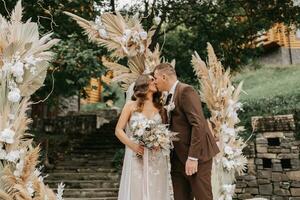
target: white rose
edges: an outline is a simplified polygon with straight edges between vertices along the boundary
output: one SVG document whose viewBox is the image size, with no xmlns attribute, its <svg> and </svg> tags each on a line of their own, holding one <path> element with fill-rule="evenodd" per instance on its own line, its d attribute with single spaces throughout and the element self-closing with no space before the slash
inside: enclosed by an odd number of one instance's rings
<svg viewBox="0 0 300 200">
<path fill-rule="evenodd" d="M 232 148 L 231 147 L 226 145 L 224 148 L 224 152 L 228 155 L 233 155 L 234 152 Z"/>
<path fill-rule="evenodd" d="M 0 149 L 0 160 L 1 160 L 5 159 L 7 154 L 5 150 L 3 148 L 2 144 L 0 144 L 1 148 Z"/>
<path fill-rule="evenodd" d="M 144 131 L 142 130 L 144 129 L 138 129 L 135 134 L 138 136 L 142 136 Z"/>
<path fill-rule="evenodd" d="M 8 100 L 15 103 L 20 101 L 21 98 L 20 91 L 18 88 L 13 88 L 8 94 Z"/>
<path fill-rule="evenodd" d="M 7 128 L 3 130 L 0 135 L 0 141 L 10 144 L 12 144 L 14 141 L 15 132 L 12 130 L 8 128 Z"/>
<path fill-rule="evenodd" d="M 15 77 L 22 77 L 24 74 L 24 64 L 22 62 L 18 61 L 18 62 L 14 64 L 11 68 L 11 71 Z"/>
<path fill-rule="evenodd" d="M 143 31 L 139 32 L 139 35 L 142 40 L 146 40 L 147 38 L 147 32 Z"/>
</svg>

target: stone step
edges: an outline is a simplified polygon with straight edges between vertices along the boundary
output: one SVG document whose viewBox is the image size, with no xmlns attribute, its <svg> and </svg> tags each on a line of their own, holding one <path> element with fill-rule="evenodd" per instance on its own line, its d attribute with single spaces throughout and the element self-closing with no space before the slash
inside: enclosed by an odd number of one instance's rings
<svg viewBox="0 0 300 200">
<path fill-rule="evenodd" d="M 54 169 L 46 171 L 48 172 L 46 173 L 60 173 L 64 172 L 69 173 L 76 173 L 80 172 L 87 173 L 106 172 L 108 173 L 112 172 L 116 172 L 116 169 L 114 169 L 111 167 L 105 167 L 107 168 L 95 166 L 91 167 L 80 167 L 74 166 L 76 167 L 68 166 L 69 167 L 61 166 L 56 166 Z"/>
<path fill-rule="evenodd" d="M 79 161 L 90 160 L 109 160 L 113 159 L 114 155 L 115 154 L 82 154 L 74 155 L 76 154 L 73 154 L 69 155 L 65 155 L 65 160 Z M 60 161 L 58 162 L 63 162 L 64 160 Z"/>
<path fill-rule="evenodd" d="M 90 154 L 105 153 L 109 153 L 113 154 L 118 150 L 116 149 L 109 149 L 111 148 L 103 149 L 81 149 L 75 148 L 77 149 L 72 150 L 71 154 L 80 155 L 81 154 Z"/>
<path fill-rule="evenodd" d="M 65 189 L 64 192 L 64 196 L 66 196 L 69 198 L 95 198 L 112 197 L 117 197 L 118 193 L 118 188 L 100 188 L 102 189 L 96 188 L 92 188 L 90 189 L 79 189 L 81 190 L 75 189 Z"/>
<path fill-rule="evenodd" d="M 83 159 L 79 160 L 69 160 L 68 158 L 65 160 L 57 163 L 56 165 L 59 166 L 110 166 L 113 161 L 113 157 L 109 158 L 107 158 L 99 160 L 87 160 Z"/>
<path fill-rule="evenodd" d="M 117 197 L 103 197 L 101 198 L 64 198 L 64 200 L 117 200 Z"/>
<path fill-rule="evenodd" d="M 84 151 L 89 150 L 95 150 L 102 151 L 102 150 L 104 151 L 112 149 L 117 149 L 123 147 L 119 145 L 112 145 L 108 144 L 110 145 L 98 145 L 100 146 L 96 145 L 81 145 L 78 147 L 74 147 L 73 151 L 76 150 L 80 150 Z"/>
<path fill-rule="evenodd" d="M 81 143 L 77 145 L 80 146 L 88 146 L 86 147 L 91 146 L 108 146 L 106 145 L 113 146 L 123 146 L 123 144 L 118 141 L 112 141 L 114 140 L 106 141 L 98 141 L 93 139 L 91 140 L 85 140 L 81 142 L 79 142 Z"/>
<path fill-rule="evenodd" d="M 83 166 L 77 165 L 79 166 L 67 165 L 62 165 L 62 166 L 58 163 L 55 167 L 56 170 L 64 169 L 67 170 L 67 169 L 74 170 L 78 169 L 82 170 L 87 169 L 85 170 L 90 170 L 95 171 L 95 172 L 100 170 L 101 172 L 102 170 L 103 169 L 111 169 L 112 167 L 112 163 L 108 163 L 106 166 L 103 162 L 103 165 L 99 166 L 95 165 Z"/>
<path fill-rule="evenodd" d="M 73 179 L 80 180 L 117 180 L 121 177 L 120 176 L 117 172 L 108 172 L 110 173 L 104 172 L 96 172 L 92 173 L 84 172 L 71 173 L 65 172 L 56 172 L 49 174 L 49 176 L 45 179 L 48 180 L 75 180 Z"/>
<path fill-rule="evenodd" d="M 51 188 L 56 188 L 58 184 L 62 182 L 65 184 L 65 188 L 68 189 L 68 188 L 72 189 L 76 189 L 95 188 L 118 188 L 119 186 L 119 181 L 111 180 L 45 180 L 45 183 Z"/>
</svg>

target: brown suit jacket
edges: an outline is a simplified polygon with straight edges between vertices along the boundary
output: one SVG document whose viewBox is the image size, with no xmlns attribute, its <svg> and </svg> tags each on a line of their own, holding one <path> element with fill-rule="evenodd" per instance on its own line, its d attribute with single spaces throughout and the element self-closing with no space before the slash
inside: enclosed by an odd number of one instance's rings
<svg viewBox="0 0 300 200">
<path fill-rule="evenodd" d="M 216 155 L 219 151 L 218 147 L 214 138 L 209 128 L 206 120 L 203 113 L 202 108 L 200 97 L 196 91 L 192 86 L 185 84 L 179 82 L 176 87 L 175 93 L 173 98 L 174 100 L 175 106 L 174 110 L 170 112 L 170 129 L 175 132 L 179 132 L 178 136 L 179 140 L 174 142 L 174 148 L 177 156 L 184 165 L 188 157 L 193 157 L 198 159 L 199 163 L 201 163 L 209 160 Z"/>
</svg>

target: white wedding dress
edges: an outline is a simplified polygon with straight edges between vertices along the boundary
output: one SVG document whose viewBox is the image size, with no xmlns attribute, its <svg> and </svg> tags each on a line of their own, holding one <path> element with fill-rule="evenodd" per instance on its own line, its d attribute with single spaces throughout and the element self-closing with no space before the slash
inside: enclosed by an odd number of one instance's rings
<svg viewBox="0 0 300 200">
<path fill-rule="evenodd" d="M 126 146 L 121 179 L 119 191 L 118 200 L 172 200 L 173 193 L 170 172 L 170 165 L 169 156 L 163 155 L 161 151 L 154 152 L 149 150 L 145 148 L 143 158 L 137 158 L 136 153 Z M 155 114 L 151 119 L 149 119 L 141 113 L 137 112 L 134 112 L 131 117 L 129 121 L 126 129 L 126 133 L 130 139 L 132 138 L 132 134 L 129 127 L 137 120 L 152 120 L 159 124 L 163 122 L 159 113 Z"/>
</svg>

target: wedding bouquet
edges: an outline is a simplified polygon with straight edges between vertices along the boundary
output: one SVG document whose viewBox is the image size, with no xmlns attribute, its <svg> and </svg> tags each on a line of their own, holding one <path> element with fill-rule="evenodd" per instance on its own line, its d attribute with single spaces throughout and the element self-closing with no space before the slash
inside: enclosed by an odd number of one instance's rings
<svg viewBox="0 0 300 200">
<path fill-rule="evenodd" d="M 140 121 L 136 121 L 133 123 L 131 127 L 133 135 L 133 139 L 145 147 L 150 150 L 159 149 L 163 152 L 164 155 L 169 155 L 170 151 L 173 147 L 172 141 L 177 140 L 176 136 L 178 133 L 170 131 L 167 124 L 158 124 L 154 121 L 153 120 L 149 120 L 145 121 L 141 120 Z"/>
</svg>

